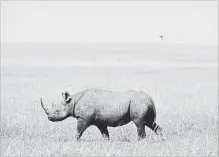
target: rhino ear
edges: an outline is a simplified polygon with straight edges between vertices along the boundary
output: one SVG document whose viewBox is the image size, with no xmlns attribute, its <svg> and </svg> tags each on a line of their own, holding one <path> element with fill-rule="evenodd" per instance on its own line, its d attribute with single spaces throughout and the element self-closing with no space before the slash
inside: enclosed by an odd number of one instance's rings
<svg viewBox="0 0 219 157">
<path fill-rule="evenodd" d="M 66 102 L 69 103 L 71 100 L 70 94 L 67 92 L 63 93 L 62 94 L 62 95 Z"/>
<path fill-rule="evenodd" d="M 68 92 L 63 92 L 65 93 L 62 93 L 63 98 L 66 100 L 70 95 Z"/>
</svg>

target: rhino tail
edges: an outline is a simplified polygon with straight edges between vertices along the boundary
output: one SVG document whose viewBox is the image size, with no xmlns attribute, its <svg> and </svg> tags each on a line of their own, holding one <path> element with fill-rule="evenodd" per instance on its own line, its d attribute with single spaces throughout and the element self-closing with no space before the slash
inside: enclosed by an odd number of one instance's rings
<svg viewBox="0 0 219 157">
<path fill-rule="evenodd" d="M 161 127 L 154 122 L 153 123 L 151 128 L 156 134 L 160 128 L 161 130 Z"/>
</svg>

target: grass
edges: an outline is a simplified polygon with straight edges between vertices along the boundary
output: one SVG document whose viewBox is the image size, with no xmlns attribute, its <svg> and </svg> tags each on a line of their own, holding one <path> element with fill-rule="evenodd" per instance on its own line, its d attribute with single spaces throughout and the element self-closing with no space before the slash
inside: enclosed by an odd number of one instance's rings
<svg viewBox="0 0 219 157">
<path fill-rule="evenodd" d="M 195 52 L 188 55 L 179 54 L 177 58 L 184 58 L 183 65 L 178 65 L 178 61 L 172 62 L 171 66 L 153 66 L 142 65 L 136 66 L 117 66 L 113 67 L 103 66 L 93 66 L 89 67 L 77 66 L 59 66 L 57 63 L 56 67 L 42 66 L 2 66 L 1 73 L 1 155 L 4 156 L 218 156 L 218 67 L 216 66 L 205 66 L 209 64 L 217 64 L 215 57 L 215 53 L 210 55 L 198 55 Z M 87 129 L 82 136 L 80 141 L 76 142 L 74 137 L 76 132 L 76 119 L 69 118 L 64 121 L 55 123 L 49 122 L 39 103 L 39 99 L 42 95 L 45 102 L 49 104 L 53 102 L 58 103 L 61 99 L 61 93 L 65 91 L 72 93 L 86 89 L 87 88 L 101 88 L 119 91 L 133 89 L 146 91 L 154 99 L 157 111 L 157 123 L 163 127 L 167 137 L 167 141 L 161 141 L 150 129 L 146 128 L 147 137 L 141 141 L 137 141 L 137 131 L 135 126 L 132 122 L 124 126 L 109 129 L 111 141 L 104 141 L 99 131 L 96 127 L 92 126 Z M 186 66 L 186 58 L 196 58 L 197 62 L 193 62 L 193 66 Z M 163 54 L 159 52 L 158 54 L 161 59 Z"/>
</svg>

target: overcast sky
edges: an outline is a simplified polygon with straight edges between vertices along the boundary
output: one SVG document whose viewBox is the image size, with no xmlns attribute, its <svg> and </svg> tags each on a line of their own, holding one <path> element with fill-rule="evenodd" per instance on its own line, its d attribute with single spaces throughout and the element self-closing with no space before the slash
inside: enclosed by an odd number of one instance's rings
<svg viewBox="0 0 219 157">
<path fill-rule="evenodd" d="M 35 1 L 30 2 L 26 1 L 8 1 L 10 2 L 4 1 L 1 4 L 1 38 L 2 42 L 160 42 L 159 36 L 164 34 L 164 41 L 172 43 L 178 42 L 202 44 L 218 44 L 218 1 L 196 1 L 198 2 L 180 1 L 175 2 L 173 1 L 158 1 L 154 2 L 150 1 L 142 1 L 134 2 L 128 1 L 124 2 L 90 1 L 79 2 L 69 1 L 53 1 L 49 2 Z"/>
</svg>

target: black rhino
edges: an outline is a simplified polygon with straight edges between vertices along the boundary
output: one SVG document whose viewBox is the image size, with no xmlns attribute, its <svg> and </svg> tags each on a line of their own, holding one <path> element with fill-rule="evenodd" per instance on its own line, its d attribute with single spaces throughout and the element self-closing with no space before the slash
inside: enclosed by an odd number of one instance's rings
<svg viewBox="0 0 219 157">
<path fill-rule="evenodd" d="M 63 99 L 59 105 L 55 105 L 53 104 L 51 108 L 49 108 L 43 104 L 42 97 L 41 100 L 41 104 L 50 121 L 62 121 L 68 117 L 72 116 L 77 119 L 77 132 L 76 139 L 78 140 L 86 129 L 91 125 L 95 125 L 100 131 L 104 138 L 109 139 L 109 133 L 107 127 L 114 127 L 121 126 L 133 121 L 137 128 L 138 139 L 146 138 L 145 127 L 146 126 L 150 128 L 157 134 L 162 136 L 162 128 L 155 123 L 156 117 L 156 112 L 153 100 L 149 95 L 141 91 L 136 91 L 132 90 L 123 92 L 114 92 L 106 90 L 96 89 L 90 89 L 71 95 L 68 92 L 62 93 Z"/>
</svg>

